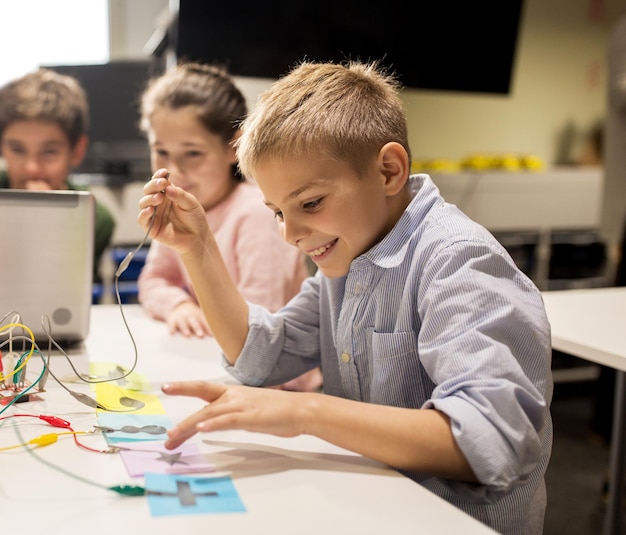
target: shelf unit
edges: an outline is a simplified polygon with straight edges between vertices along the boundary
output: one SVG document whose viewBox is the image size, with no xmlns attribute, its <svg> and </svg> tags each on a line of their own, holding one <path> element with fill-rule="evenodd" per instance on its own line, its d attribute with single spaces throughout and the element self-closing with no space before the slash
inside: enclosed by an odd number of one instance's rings
<svg viewBox="0 0 626 535">
<path fill-rule="evenodd" d="M 446 201 L 458 206 L 466 214 L 492 232 L 520 263 L 520 268 L 527 272 L 541 290 L 554 289 L 555 281 L 550 275 L 552 257 L 556 245 L 569 243 L 581 246 L 597 243 L 601 212 L 603 176 L 600 168 L 557 168 L 544 172 L 509 172 L 501 171 L 467 172 L 431 175 Z M 567 280 L 574 287 L 604 285 L 606 278 L 601 272 L 590 276 L 567 278 L 560 286 L 567 285 Z M 531 256 L 523 260 L 518 257 L 525 248 Z"/>
</svg>

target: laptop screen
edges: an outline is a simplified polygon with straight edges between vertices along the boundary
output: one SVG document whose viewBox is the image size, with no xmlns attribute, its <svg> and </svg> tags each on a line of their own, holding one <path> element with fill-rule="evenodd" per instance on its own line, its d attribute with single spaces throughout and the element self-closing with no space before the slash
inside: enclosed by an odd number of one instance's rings
<svg viewBox="0 0 626 535">
<path fill-rule="evenodd" d="M 5 318 L 2 325 L 12 322 L 17 313 L 20 317 L 20 323 L 31 329 L 38 344 L 47 343 L 48 338 L 46 332 L 49 324 L 52 337 L 62 346 L 82 341 L 88 335 L 92 288 L 95 212 L 95 200 L 91 193 L 84 191 L 40 191 L 0 189 L 0 319 Z M 7 335 L 4 330 L 0 335 L 0 340 L 5 340 Z M 27 333 L 14 331 L 17 335 Z"/>
</svg>

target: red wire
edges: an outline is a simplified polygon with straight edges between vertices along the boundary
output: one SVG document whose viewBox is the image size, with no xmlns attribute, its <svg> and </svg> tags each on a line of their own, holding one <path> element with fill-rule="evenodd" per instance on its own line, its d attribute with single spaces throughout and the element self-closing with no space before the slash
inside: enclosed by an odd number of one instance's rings
<svg viewBox="0 0 626 535">
<path fill-rule="evenodd" d="M 69 422 L 60 418 L 55 416 L 27 414 L 14 414 L 0 417 L 0 420 L 15 417 L 36 417 L 46 422 L 54 427 L 65 428 L 69 430 L 73 433 L 76 433 Z M 101 450 L 89 447 L 78 440 L 77 434 L 72 434 L 74 441 L 79 448 L 98 453 L 107 453 L 107 450 Z"/>
<path fill-rule="evenodd" d="M 73 434 L 74 441 L 78 447 L 79 447 L 86 450 L 97 453 L 107 453 L 107 450 L 101 450 L 89 447 L 79 441 L 77 435 Z M 69 429 L 73 432 L 75 431 L 70 427 Z"/>
</svg>

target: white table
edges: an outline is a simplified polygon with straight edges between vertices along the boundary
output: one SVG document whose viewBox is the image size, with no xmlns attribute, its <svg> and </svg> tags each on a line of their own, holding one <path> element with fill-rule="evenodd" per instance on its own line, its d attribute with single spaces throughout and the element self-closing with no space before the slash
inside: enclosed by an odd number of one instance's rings
<svg viewBox="0 0 626 535">
<path fill-rule="evenodd" d="M 1 451 L 0 508 L 3 512 L 3 524 L 10 532 L 73 535 L 123 533 L 148 533 L 155 535 L 214 533 L 225 534 L 280 534 L 317 535 L 321 533 L 398 534 L 421 533 L 479 535 L 494 534 L 490 529 L 412 481 L 383 465 L 309 436 L 288 439 L 253 433 L 232 431 L 197 435 L 192 440 L 218 469 L 229 474 L 247 511 L 240 513 L 152 517 L 145 497 L 126 497 L 79 481 L 58 470 L 64 470 L 104 485 L 142 485 L 144 481 L 130 478 L 119 455 L 95 453 L 78 448 L 70 436 L 60 437 L 57 443 L 36 449 L 37 459 L 23 448 Z M 150 320 L 138 305 L 125 305 L 124 311 L 138 349 L 138 372 L 147 377 L 172 421 L 176 421 L 201 405 L 200 401 L 162 396 L 159 387 L 164 381 L 199 377 L 221 381 L 231 380 L 222 368 L 216 343 L 212 340 L 190 340 L 168 334 L 165 324 Z M 117 305 L 99 305 L 92 308 L 90 335 L 82 347 L 71 351 L 71 358 L 80 372 L 87 372 L 89 362 L 112 362 L 127 367 L 133 364 L 134 350 Z M 76 430 L 86 430 L 96 423 L 95 410 L 80 403 L 50 379 L 39 400 L 14 405 L 2 414 L 25 413 L 54 415 L 68 420 Z M 12 421 L 25 439 L 60 430 L 46 426 L 36 418 L 11 418 L 0 429 L 0 447 L 19 443 Z M 60 377 L 68 377 L 70 369 L 63 356 L 54 354 L 50 368 Z M 81 383 L 66 383 L 70 388 L 94 396 L 89 386 Z M 42 359 L 33 357 L 28 374 L 36 377 L 36 362 Z M 89 437 L 92 445 L 97 438 L 102 440 L 96 447 L 105 447 L 104 437 Z"/>
<path fill-rule="evenodd" d="M 595 363 L 611 367 L 617 371 L 610 465 L 609 505 L 607 509 L 604 530 L 605 535 L 621 534 L 622 514 L 622 499 L 624 492 L 626 432 L 626 402 L 625 385 L 626 359 L 626 287 L 612 288 L 588 289 L 542 292 L 546 309 L 552 328 L 552 340 L 553 348 Z"/>
</svg>

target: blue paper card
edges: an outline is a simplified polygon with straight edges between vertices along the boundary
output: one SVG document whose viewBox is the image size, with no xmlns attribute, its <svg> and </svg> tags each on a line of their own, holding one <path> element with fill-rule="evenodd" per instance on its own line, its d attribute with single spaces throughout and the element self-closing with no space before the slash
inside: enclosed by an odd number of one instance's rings
<svg viewBox="0 0 626 535">
<path fill-rule="evenodd" d="M 108 444 L 123 442 L 152 441 L 164 441 L 167 437 L 166 432 L 172 425 L 171 419 L 163 415 L 128 414 L 108 413 L 102 413 L 98 415 L 98 426 L 96 426 L 104 435 Z"/>
<path fill-rule="evenodd" d="M 145 485 L 152 516 L 164 516 L 217 513 L 247 512 L 234 486 L 231 478 L 227 476 L 213 477 L 199 477 L 163 474 L 159 473 L 145 473 Z"/>
</svg>

